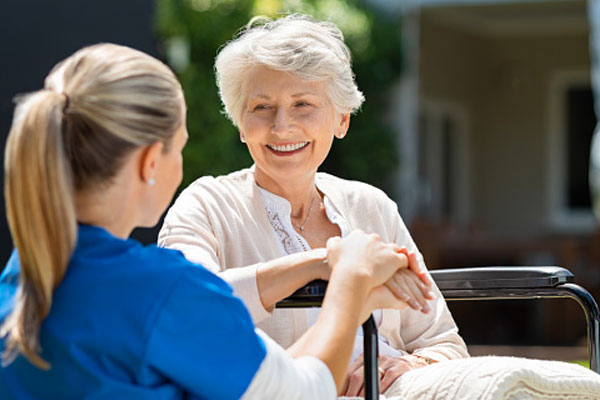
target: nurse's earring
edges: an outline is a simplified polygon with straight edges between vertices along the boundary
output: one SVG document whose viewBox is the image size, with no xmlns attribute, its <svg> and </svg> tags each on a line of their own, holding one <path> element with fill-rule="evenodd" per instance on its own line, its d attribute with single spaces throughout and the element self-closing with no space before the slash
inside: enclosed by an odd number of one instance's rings
<svg viewBox="0 0 600 400">
<path fill-rule="evenodd" d="M 240 142 L 245 143 L 246 143 L 244 134 L 240 133 Z"/>
<path fill-rule="evenodd" d="M 151 177 L 147 182 L 147 184 L 149 187 L 153 187 L 154 186 L 156 182 L 154 178 L 155 177 Z"/>
</svg>

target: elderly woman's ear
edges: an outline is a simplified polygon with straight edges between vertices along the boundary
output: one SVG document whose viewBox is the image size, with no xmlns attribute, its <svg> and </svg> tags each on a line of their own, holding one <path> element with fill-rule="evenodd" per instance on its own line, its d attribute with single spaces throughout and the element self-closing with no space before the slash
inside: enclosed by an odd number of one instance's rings
<svg viewBox="0 0 600 400">
<path fill-rule="evenodd" d="M 340 114 L 340 121 L 334 133 L 335 137 L 339 139 L 343 139 L 346 135 L 349 128 L 350 118 L 350 113 L 346 113 L 344 114 Z"/>
</svg>

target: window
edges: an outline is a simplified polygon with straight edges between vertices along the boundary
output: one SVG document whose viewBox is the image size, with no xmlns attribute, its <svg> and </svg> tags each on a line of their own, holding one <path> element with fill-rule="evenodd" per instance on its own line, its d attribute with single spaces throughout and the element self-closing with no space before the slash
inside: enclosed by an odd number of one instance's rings
<svg viewBox="0 0 600 400">
<path fill-rule="evenodd" d="M 588 86 L 575 86 L 567 88 L 565 96 L 566 110 L 567 162 L 567 171 L 565 184 L 567 189 L 567 208 L 573 210 L 589 210 L 591 206 L 590 188 L 588 178 L 588 173 L 590 157 L 590 146 L 596 123 L 596 118 L 593 107 L 593 96 L 592 89 Z"/>
<path fill-rule="evenodd" d="M 591 139 L 596 125 L 589 71 L 576 71 L 557 73 L 551 81 L 550 106 L 550 138 L 548 166 L 550 199 L 549 216 L 550 225 L 556 230 L 577 233 L 584 233 L 595 229 L 597 223 L 592 211 L 588 177 Z"/>
<path fill-rule="evenodd" d="M 433 221 L 450 221 L 459 223 L 467 221 L 469 210 L 468 157 L 468 142 L 465 113 L 459 108 L 453 105 L 436 102 L 426 101 L 422 105 L 419 120 L 418 151 L 418 174 L 420 185 L 419 215 Z"/>
</svg>

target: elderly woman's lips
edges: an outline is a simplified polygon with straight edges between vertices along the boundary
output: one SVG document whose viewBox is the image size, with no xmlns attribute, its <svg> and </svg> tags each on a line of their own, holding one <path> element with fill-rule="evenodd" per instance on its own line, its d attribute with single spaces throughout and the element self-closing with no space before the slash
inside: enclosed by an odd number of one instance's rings
<svg viewBox="0 0 600 400">
<path fill-rule="evenodd" d="M 302 150 L 303 149 L 310 143 L 308 142 L 301 142 L 301 143 L 281 145 L 267 145 L 267 147 L 277 154 L 286 154 L 286 155 L 295 153 Z"/>
</svg>

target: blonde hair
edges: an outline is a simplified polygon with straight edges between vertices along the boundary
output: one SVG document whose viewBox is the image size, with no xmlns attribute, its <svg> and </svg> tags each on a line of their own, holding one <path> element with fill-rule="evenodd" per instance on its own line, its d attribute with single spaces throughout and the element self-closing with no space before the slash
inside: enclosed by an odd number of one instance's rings
<svg viewBox="0 0 600 400">
<path fill-rule="evenodd" d="M 107 184 L 117 174 L 125 158 L 133 149 L 161 141 L 167 146 L 183 119 L 183 94 L 179 83 L 167 66 L 148 55 L 129 48 L 112 44 L 99 44 L 82 49 L 55 66 L 46 79 L 44 89 L 24 96 L 18 100 L 5 151 L 5 194 L 8 223 L 20 259 L 21 271 L 15 307 L 0 328 L 0 335 L 6 337 L 3 363 L 10 363 L 20 352 L 38 367 L 46 369 L 50 367 L 40 356 L 39 332 L 41 324 L 50 311 L 53 291 L 63 279 L 77 239 L 77 221 L 74 203 L 74 193 Z"/>
<path fill-rule="evenodd" d="M 325 81 L 328 86 L 328 94 L 337 112 L 353 112 L 359 109 L 364 100 L 363 94 L 357 87 L 351 67 L 351 54 L 344 41 L 343 33 L 331 22 L 317 22 L 307 15 L 293 14 L 274 21 L 264 17 L 253 18 L 238 37 L 225 45 L 218 54 L 215 64 L 217 83 L 226 114 L 238 126 L 245 100 L 245 87 L 253 69 L 259 66 L 265 66 L 274 70 L 290 72 L 308 81 Z"/>
</svg>

